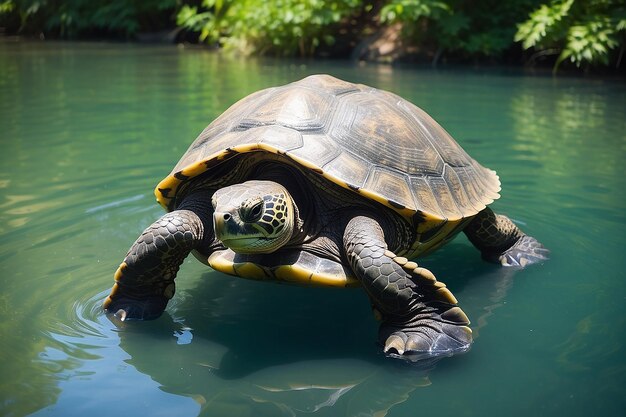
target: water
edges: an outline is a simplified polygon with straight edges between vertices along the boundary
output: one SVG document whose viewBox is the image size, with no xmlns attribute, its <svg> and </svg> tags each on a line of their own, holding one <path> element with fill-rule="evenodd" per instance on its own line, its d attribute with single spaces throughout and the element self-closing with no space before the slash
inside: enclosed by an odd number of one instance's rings
<svg viewBox="0 0 626 417">
<path fill-rule="evenodd" d="M 227 59 L 201 50 L 97 44 L 21 44 L 0 44 L 0 234 L 0 384 L 0 415 L 72 416 L 137 415 L 170 416 L 409 416 L 437 414 L 443 416 L 620 416 L 625 414 L 626 363 L 624 257 L 625 237 L 626 85 L 617 81 L 529 76 L 503 71 L 440 71 L 352 65 L 345 63 Z M 113 325 L 99 308 L 111 285 L 113 272 L 140 231 L 163 213 L 152 196 L 153 186 L 166 175 L 201 129 L 235 100 L 261 88 L 285 83 L 318 71 L 394 91 L 429 111 L 479 162 L 498 171 L 503 183 L 502 199 L 493 204 L 495 210 L 509 215 L 553 251 L 550 262 L 518 272 L 484 264 L 464 236 L 421 262 L 448 284 L 473 322 L 476 340 L 470 353 L 442 361 L 431 369 L 419 369 L 382 356 L 375 343 L 377 330 L 365 296 L 358 290 L 308 289 L 238 280 L 213 272 L 190 257 L 177 278 L 177 294 L 160 320 Z"/>
</svg>

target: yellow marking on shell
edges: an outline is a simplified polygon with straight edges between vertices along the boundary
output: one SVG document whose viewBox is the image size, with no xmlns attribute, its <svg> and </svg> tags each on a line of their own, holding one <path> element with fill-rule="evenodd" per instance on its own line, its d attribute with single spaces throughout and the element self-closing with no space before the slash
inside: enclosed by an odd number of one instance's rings
<svg viewBox="0 0 626 417">
<path fill-rule="evenodd" d="M 458 226 L 460 222 L 467 219 L 463 219 L 459 220 L 450 220 L 438 230 L 436 234 L 424 243 L 419 236 L 405 256 L 408 258 L 413 258 L 419 256 L 421 256 L 433 251 L 446 243 L 445 238 L 449 236 L 452 231 Z M 433 223 L 429 222 L 427 218 L 426 222 L 420 223 L 417 230 L 418 235 L 425 234 L 440 224 L 441 220 L 437 220 Z"/>
<path fill-rule="evenodd" d="M 358 287 L 362 284 L 355 278 L 350 276 L 341 276 L 326 274 L 314 273 L 311 277 L 311 282 L 317 285 L 321 286 L 344 287 Z"/>
<path fill-rule="evenodd" d="M 275 276 L 280 280 L 290 282 L 305 283 L 309 283 L 312 276 L 312 272 L 306 269 L 300 267 L 296 265 L 287 265 L 276 268 L 274 271 Z"/>
<path fill-rule="evenodd" d="M 346 182 L 334 176 L 329 174 L 320 167 L 302 158 L 287 153 L 286 156 L 300 165 L 310 170 L 320 172 L 323 177 L 345 189 L 355 192 L 365 197 L 370 200 L 375 201 L 387 207 L 392 209 L 408 220 L 410 220 L 415 213 L 415 210 L 408 208 L 399 208 L 392 205 L 386 197 L 372 191 L 362 188 L 355 190 Z M 440 221 L 444 219 L 425 213 L 424 214 L 427 221 Z"/>
<path fill-rule="evenodd" d="M 321 170 L 321 168 L 320 167 L 305 159 L 288 153 L 287 156 L 292 160 L 296 162 L 297 164 L 302 166 L 310 170 Z"/>
<path fill-rule="evenodd" d="M 416 211 L 412 209 L 408 208 L 401 208 L 403 209 L 393 207 L 389 204 L 386 204 L 386 206 L 392 208 L 402 216 L 407 219 L 411 219 L 413 215 L 414 215 Z M 429 222 L 431 219 L 438 220 L 440 219 L 430 214 L 423 213 L 424 216 Z"/>
<path fill-rule="evenodd" d="M 124 271 L 127 267 L 127 264 L 124 262 L 122 262 L 116 271 L 114 275 L 114 279 L 117 283 L 119 281 L 122 276 Z"/>
<path fill-rule="evenodd" d="M 328 287 L 349 287 L 361 285 L 356 279 L 351 277 L 339 276 L 327 274 L 316 273 L 301 267 L 298 265 L 285 265 L 274 269 L 274 275 L 278 280 L 300 284 Z"/>
<path fill-rule="evenodd" d="M 226 274 L 231 275 L 237 276 L 235 271 L 233 262 L 229 261 L 225 259 L 216 252 L 211 255 L 208 259 L 208 263 L 210 267 L 218 271 Z"/>
<path fill-rule="evenodd" d="M 254 143 L 248 144 L 237 145 L 231 148 L 240 153 L 246 153 L 259 150 L 265 150 L 272 153 L 276 153 L 279 151 L 275 147 L 267 145 L 260 143 Z"/>
<path fill-rule="evenodd" d="M 202 160 L 189 165 L 180 170 L 181 174 L 191 177 L 197 176 L 207 171 L 207 162 L 214 160 L 219 160 L 223 159 L 234 151 L 238 153 L 248 153 L 258 151 L 265 151 L 275 155 L 284 154 L 287 160 L 294 162 L 298 165 L 310 170 L 321 173 L 323 177 L 345 189 L 352 191 L 392 209 L 408 220 L 415 214 L 415 210 L 408 208 L 400 208 L 392 206 L 388 199 L 377 193 L 361 188 L 356 191 L 348 186 L 345 181 L 327 173 L 322 168 L 307 160 L 302 158 L 280 150 L 274 146 L 262 143 L 252 143 L 239 145 L 217 152 Z M 159 204 L 167 210 L 169 202 L 171 201 L 182 181 L 175 177 L 173 172 L 160 182 L 155 189 L 154 193 Z M 422 213 L 427 222 L 436 222 L 444 220 L 443 218 L 427 213 Z M 168 197 L 163 196 L 158 189 L 170 189 Z"/>
<path fill-rule="evenodd" d="M 110 293 L 107 297 L 103 303 L 103 309 L 108 309 L 113 300 L 112 299 L 117 293 L 119 290 L 119 286 L 116 281 L 113 286 Z"/>
<path fill-rule="evenodd" d="M 181 174 L 187 177 L 193 178 L 205 172 L 206 172 L 207 168 L 206 169 L 206 164 L 202 163 L 194 163 L 194 164 L 187 167 L 181 171 Z"/>
<path fill-rule="evenodd" d="M 358 193 L 370 200 L 375 201 L 387 207 L 391 208 L 395 211 L 399 213 L 404 217 L 410 218 L 414 212 L 413 210 L 411 213 L 411 215 L 407 216 L 403 213 L 407 209 L 399 209 L 390 205 L 389 200 L 379 194 L 369 190 L 362 188 L 358 189 Z"/>
<path fill-rule="evenodd" d="M 178 187 L 182 181 L 171 175 L 161 181 L 154 190 L 154 194 L 158 203 L 167 211 L 169 203 L 172 199 L 176 192 Z M 160 189 L 169 189 L 168 197 L 164 196 L 160 191 Z"/>
<path fill-rule="evenodd" d="M 249 262 L 239 263 L 234 264 L 234 269 L 237 275 L 242 277 L 261 280 L 266 279 L 267 275 L 263 269 L 257 265 L 253 263 Z"/>
<path fill-rule="evenodd" d="M 265 269 L 261 266 L 251 262 L 235 263 L 225 257 L 223 252 L 214 252 L 208 259 L 208 265 L 212 268 L 220 272 L 230 275 L 250 279 L 283 281 L 307 286 L 342 287 L 357 287 L 361 285 L 356 278 L 349 276 L 319 273 L 313 272 L 298 265 L 283 265 L 276 268 L 269 268 Z"/>
</svg>

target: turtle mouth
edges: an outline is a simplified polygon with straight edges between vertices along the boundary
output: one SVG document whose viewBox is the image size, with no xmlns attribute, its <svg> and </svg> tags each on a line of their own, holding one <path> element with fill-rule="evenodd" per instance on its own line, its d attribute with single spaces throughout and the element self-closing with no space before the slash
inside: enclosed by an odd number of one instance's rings
<svg viewBox="0 0 626 417">
<path fill-rule="evenodd" d="M 222 239 L 221 241 L 223 245 L 237 253 L 243 254 L 266 253 L 272 252 L 274 249 L 272 244 L 274 239 L 271 239 L 263 237 L 233 237 Z"/>
<path fill-rule="evenodd" d="M 262 237 L 230 237 L 221 239 L 222 243 L 229 248 L 235 246 L 254 246 L 254 243 L 260 241 L 268 241 L 269 239 Z"/>
</svg>

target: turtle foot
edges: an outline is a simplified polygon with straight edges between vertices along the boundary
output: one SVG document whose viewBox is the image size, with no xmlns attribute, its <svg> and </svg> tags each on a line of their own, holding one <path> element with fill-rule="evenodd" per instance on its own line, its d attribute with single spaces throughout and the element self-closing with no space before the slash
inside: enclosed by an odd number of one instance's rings
<svg viewBox="0 0 626 417">
<path fill-rule="evenodd" d="M 150 320 L 158 318 L 163 312 L 169 300 L 169 299 L 163 296 L 153 296 L 142 299 L 137 299 L 121 296 L 113 298 L 109 296 L 104 302 L 103 307 L 106 313 L 112 315 L 121 321 L 132 320 Z"/>
<path fill-rule="evenodd" d="M 426 306 L 415 313 L 407 320 L 396 320 L 385 322 L 381 325 L 379 336 L 381 341 L 384 345 L 384 353 L 390 356 L 406 359 L 414 362 L 432 358 L 450 356 L 465 352 L 470 348 L 472 341 L 472 330 L 468 327 L 469 321 L 463 310 L 456 306 L 442 306 L 442 308 L 435 308 L 431 306 Z"/>
<path fill-rule="evenodd" d="M 548 259 L 549 251 L 539 242 L 534 238 L 530 236 L 524 235 L 511 247 L 499 256 L 498 261 L 504 266 L 511 266 L 524 267 L 531 264 L 541 262 Z"/>
</svg>

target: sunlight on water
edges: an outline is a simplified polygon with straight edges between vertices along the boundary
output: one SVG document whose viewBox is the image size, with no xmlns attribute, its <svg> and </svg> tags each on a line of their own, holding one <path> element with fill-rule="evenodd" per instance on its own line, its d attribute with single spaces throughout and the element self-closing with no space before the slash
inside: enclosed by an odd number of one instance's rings
<svg viewBox="0 0 626 417">
<path fill-rule="evenodd" d="M 1 415 L 11 416 L 36 415 L 75 416 L 133 415 L 170 416 L 414 416 L 418 414 L 537 416 L 621 416 L 626 406 L 622 390 L 626 386 L 624 249 L 626 242 L 625 212 L 626 88 L 623 83 L 590 79 L 532 77 L 506 72 L 436 71 L 373 66 L 357 67 L 346 63 L 227 59 L 201 50 L 98 44 L 0 44 L 0 138 L 3 148 L 0 167 L 0 285 Z M 503 184 L 502 198 L 492 207 L 512 218 L 553 251 L 550 262 L 519 272 L 485 264 L 463 236 L 421 262 L 449 286 L 472 321 L 476 342 L 468 354 L 419 367 L 383 357 L 375 343 L 377 329 L 367 299 L 360 290 L 306 289 L 233 279 L 211 271 L 191 258 L 185 262 L 177 280 L 177 293 L 162 318 L 152 322 L 113 323 L 101 312 L 101 303 L 111 287 L 113 272 L 138 234 L 163 212 L 155 203 L 152 188 L 166 175 L 201 130 L 236 100 L 258 89 L 288 82 L 319 71 L 392 91 L 419 105 L 432 115 L 482 164 L 498 171 Z"/>
</svg>

